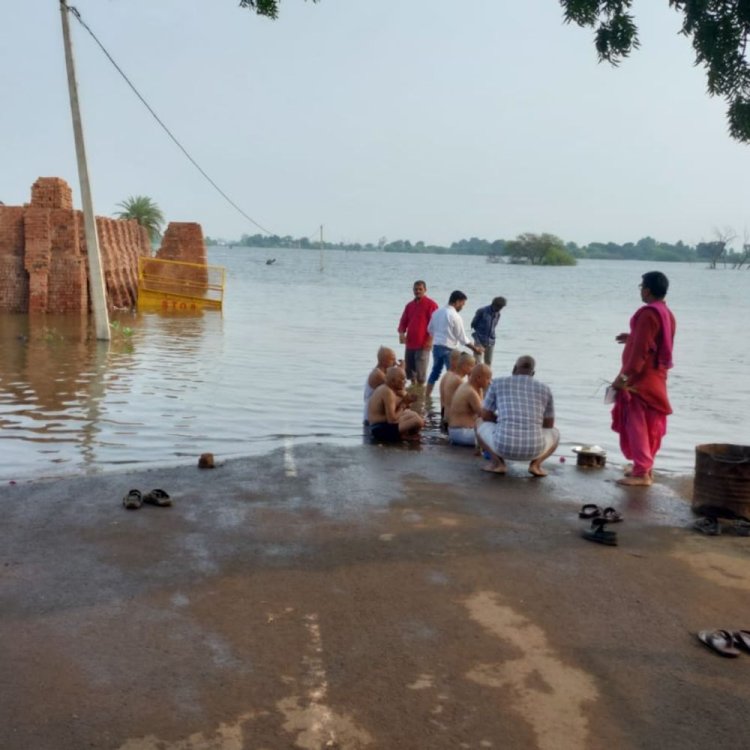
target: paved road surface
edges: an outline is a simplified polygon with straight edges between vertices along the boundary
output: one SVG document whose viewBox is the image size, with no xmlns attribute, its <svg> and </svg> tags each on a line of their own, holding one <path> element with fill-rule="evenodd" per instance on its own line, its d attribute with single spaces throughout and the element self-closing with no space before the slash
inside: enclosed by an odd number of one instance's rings
<svg viewBox="0 0 750 750">
<path fill-rule="evenodd" d="M 505 478 L 480 472 L 471 450 L 304 446 L 228 463 L 212 471 L 189 466 L 20 484 L 0 488 L 0 747 L 4 750 L 271 750 L 291 748 L 455 750 L 463 748 L 567 750 L 749 747 L 750 655 L 722 660 L 696 641 L 694 631 L 717 627 L 750 628 L 750 539 L 702 536 L 690 530 L 689 482 L 661 482 L 650 489 L 619 489 L 614 470 L 578 470 L 573 462 L 552 465 L 549 478 L 534 481 L 518 463 Z M 581 540 L 577 511 L 584 501 L 617 506 L 625 516 L 617 549 Z M 164 488 L 174 497 L 174 507 L 124 511 L 119 500 L 129 488 Z"/>
</svg>

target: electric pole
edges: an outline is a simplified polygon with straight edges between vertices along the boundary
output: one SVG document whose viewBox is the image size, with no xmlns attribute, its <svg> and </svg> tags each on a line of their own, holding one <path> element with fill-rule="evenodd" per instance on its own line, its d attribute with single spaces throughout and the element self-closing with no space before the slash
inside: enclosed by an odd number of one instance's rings
<svg viewBox="0 0 750 750">
<path fill-rule="evenodd" d="M 69 92 L 82 204 L 84 219 L 84 228 L 87 251 L 89 288 L 97 340 L 110 340 L 110 334 L 105 285 L 88 174 L 74 63 L 68 19 L 69 8 L 64 0 L 59 0 L 60 6 Z"/>
</svg>

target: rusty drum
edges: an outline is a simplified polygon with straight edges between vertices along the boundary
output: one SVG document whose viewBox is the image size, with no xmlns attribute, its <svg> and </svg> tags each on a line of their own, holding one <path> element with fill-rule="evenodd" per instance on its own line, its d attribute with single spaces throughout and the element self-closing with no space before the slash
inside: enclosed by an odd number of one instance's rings
<svg viewBox="0 0 750 750">
<path fill-rule="evenodd" d="M 750 446 L 743 446 L 728 444 L 705 444 L 696 446 L 696 455 L 693 500 L 692 507 L 697 514 L 730 518 L 742 517 L 750 520 Z"/>
</svg>

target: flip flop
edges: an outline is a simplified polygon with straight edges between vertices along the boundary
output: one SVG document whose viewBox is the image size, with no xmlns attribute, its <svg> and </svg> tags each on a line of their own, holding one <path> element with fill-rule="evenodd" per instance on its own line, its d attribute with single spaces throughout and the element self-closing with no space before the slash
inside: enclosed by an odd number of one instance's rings
<svg viewBox="0 0 750 750">
<path fill-rule="evenodd" d="M 750 536 L 750 522 L 743 519 L 737 519 L 731 523 L 730 527 L 736 535 L 745 537 Z"/>
<path fill-rule="evenodd" d="M 732 633 L 732 634 L 735 645 L 739 647 L 749 653 L 750 653 L 750 630 L 739 630 Z"/>
<path fill-rule="evenodd" d="M 586 519 L 591 519 L 602 515 L 602 509 L 598 505 L 594 504 L 584 504 L 579 512 L 579 518 Z"/>
<path fill-rule="evenodd" d="M 616 532 L 607 531 L 604 527 L 606 523 L 603 519 L 595 518 L 592 523 L 592 528 L 581 532 L 584 539 L 594 542 L 610 546 L 617 546 L 618 542 Z"/>
<path fill-rule="evenodd" d="M 172 501 L 169 495 L 162 489 L 154 489 L 143 496 L 143 502 L 161 507 L 167 507 L 172 505 Z"/>
<path fill-rule="evenodd" d="M 707 535 L 721 535 L 721 527 L 717 519 L 713 517 L 705 517 L 699 519 L 694 522 L 693 527 L 695 530 Z"/>
<path fill-rule="evenodd" d="M 129 510 L 138 509 L 142 506 L 143 500 L 142 493 L 136 489 L 132 489 L 124 496 L 122 502 L 125 508 Z"/>
<path fill-rule="evenodd" d="M 622 515 L 618 512 L 612 507 L 607 507 L 600 513 L 603 519 L 608 522 L 621 522 L 623 519 Z"/>
<path fill-rule="evenodd" d="M 721 656 L 734 658 L 740 655 L 740 651 L 734 646 L 734 638 L 732 634 L 725 630 L 716 630 L 712 631 L 700 631 L 697 636 L 701 642 Z"/>
</svg>

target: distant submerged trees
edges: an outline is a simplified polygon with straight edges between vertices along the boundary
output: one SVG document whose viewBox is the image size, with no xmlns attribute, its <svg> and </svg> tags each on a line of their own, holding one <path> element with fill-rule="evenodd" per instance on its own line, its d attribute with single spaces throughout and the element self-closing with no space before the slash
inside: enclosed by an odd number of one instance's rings
<svg viewBox="0 0 750 750">
<path fill-rule="evenodd" d="M 482 255 L 492 260 L 539 265 L 573 265 L 579 259 L 616 260 L 633 260 L 651 262 L 701 262 L 712 268 L 721 265 L 739 270 L 750 268 L 750 233 L 747 232 L 740 250 L 734 250 L 730 246 L 737 237 L 729 228 L 720 233 L 715 229 L 716 240 L 712 242 L 700 242 L 694 247 L 683 242 L 669 243 L 660 241 L 648 236 L 637 241 L 620 244 L 613 242 L 594 242 L 580 246 L 574 242 L 564 242 L 561 238 L 549 233 L 523 233 L 512 240 L 496 239 L 492 241 L 475 237 L 459 240 L 445 246 L 428 244 L 423 241 L 397 240 L 389 241 L 383 236 L 375 243 L 322 242 L 323 248 L 351 251 L 379 251 L 391 253 Z M 206 245 L 216 244 L 237 247 L 320 249 L 321 242 L 314 238 L 256 234 L 242 236 L 240 240 L 222 240 L 206 237 Z"/>
<path fill-rule="evenodd" d="M 505 243 L 505 254 L 509 255 L 512 262 L 527 262 L 532 265 L 576 265 L 576 259 L 567 249 L 562 239 L 554 235 L 546 233 L 540 234 L 522 233 L 516 239 Z"/>
</svg>

